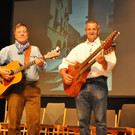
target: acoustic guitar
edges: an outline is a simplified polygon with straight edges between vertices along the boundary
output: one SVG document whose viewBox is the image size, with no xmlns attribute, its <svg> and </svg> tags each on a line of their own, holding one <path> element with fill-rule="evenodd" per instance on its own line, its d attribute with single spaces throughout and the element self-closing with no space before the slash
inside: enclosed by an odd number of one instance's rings
<svg viewBox="0 0 135 135">
<path fill-rule="evenodd" d="M 0 80 L 0 99 L 4 98 L 7 94 L 11 87 L 15 86 L 15 85 L 20 83 L 22 81 L 23 77 L 22 71 L 23 71 L 27 68 L 28 68 L 33 65 L 35 64 L 35 60 L 34 60 L 23 66 L 20 66 L 19 62 L 15 61 L 13 61 L 7 65 L 5 66 L 1 66 L 1 68 L 5 68 L 11 70 L 11 75 L 15 75 L 14 76 L 10 81 L 6 80 L 1 77 Z M 49 59 L 57 57 L 60 55 L 60 48 L 57 47 L 56 49 L 52 51 L 47 53 L 47 54 L 42 57 L 39 58 L 43 59 Z"/>
<path fill-rule="evenodd" d="M 74 66 L 70 65 L 69 67 L 68 65 L 68 71 L 67 71 L 73 78 L 72 84 L 70 85 L 68 85 L 63 82 L 64 90 L 64 91 L 66 94 L 67 95 L 73 97 L 77 96 L 80 91 L 80 90 L 82 86 L 86 81 L 86 78 L 88 74 L 90 71 L 90 67 L 96 62 L 95 57 L 95 56 L 99 54 L 101 50 L 103 50 L 103 54 L 106 55 L 114 50 L 115 50 L 115 46 L 113 45 L 114 41 L 118 35 L 120 33 L 117 31 L 115 31 L 109 35 L 101 45 L 101 46 L 94 51 L 84 62 L 80 63 L 78 63 Z"/>
</svg>

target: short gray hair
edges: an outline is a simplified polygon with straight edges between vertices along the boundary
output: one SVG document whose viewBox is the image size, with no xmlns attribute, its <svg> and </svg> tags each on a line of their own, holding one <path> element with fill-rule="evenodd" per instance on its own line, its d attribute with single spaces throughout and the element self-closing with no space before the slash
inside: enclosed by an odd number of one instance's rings
<svg viewBox="0 0 135 135">
<path fill-rule="evenodd" d="M 99 30 L 100 28 L 100 26 L 97 21 L 93 20 L 89 20 L 88 22 L 87 20 L 85 27 L 86 29 L 86 25 L 89 23 L 96 23 L 98 27 Z"/>
</svg>

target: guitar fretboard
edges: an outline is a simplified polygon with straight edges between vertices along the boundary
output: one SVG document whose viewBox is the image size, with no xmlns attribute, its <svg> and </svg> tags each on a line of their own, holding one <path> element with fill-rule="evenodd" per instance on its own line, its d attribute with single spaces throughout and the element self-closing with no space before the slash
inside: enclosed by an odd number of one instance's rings
<svg viewBox="0 0 135 135">
<path fill-rule="evenodd" d="M 17 73 L 22 71 L 27 68 L 28 68 L 33 65 L 35 64 L 35 60 L 33 61 L 32 61 L 29 63 L 16 69 L 13 71 L 15 75 L 16 73 L 17 75 Z M 42 59 L 45 57 L 40 57 Z"/>
</svg>

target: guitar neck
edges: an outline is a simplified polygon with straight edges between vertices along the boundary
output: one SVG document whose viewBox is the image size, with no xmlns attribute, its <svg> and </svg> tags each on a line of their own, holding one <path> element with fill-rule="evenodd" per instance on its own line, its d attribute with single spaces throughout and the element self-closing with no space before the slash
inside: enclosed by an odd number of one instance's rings
<svg viewBox="0 0 135 135">
<path fill-rule="evenodd" d="M 57 48 L 57 51 L 56 49 L 51 52 L 49 52 L 45 55 L 41 57 L 38 58 L 43 59 L 45 59 L 43 60 L 48 59 L 49 59 L 57 57 L 60 55 L 60 48 Z M 17 74 L 17 73 L 22 71 L 27 68 L 28 68 L 33 65 L 35 64 L 35 60 L 34 60 L 29 63 L 14 70 L 13 73 L 13 74 Z"/>
<path fill-rule="evenodd" d="M 92 60 L 86 65 L 82 68 L 79 74 L 80 77 L 84 72 L 85 72 L 90 69 L 92 65 L 96 62 L 95 58 Z M 106 55 L 111 52 L 115 50 L 116 47 L 115 46 L 108 48 L 108 49 L 101 53 L 103 53 L 103 55 Z"/>
<path fill-rule="evenodd" d="M 32 61 L 25 65 L 18 68 L 13 71 L 14 73 L 15 74 L 16 74 L 26 69 L 27 68 L 28 68 L 33 65 L 35 64 L 35 60 Z M 42 59 L 45 57 L 40 57 Z"/>
<path fill-rule="evenodd" d="M 103 47 L 103 45 L 102 45 L 94 51 L 85 61 L 81 64 L 81 69 L 91 60 L 94 56 L 98 54 Z"/>
<path fill-rule="evenodd" d="M 90 67 L 97 61 L 94 59 L 89 63 L 80 71 L 79 76 L 80 76 L 89 69 L 90 69 Z"/>
</svg>

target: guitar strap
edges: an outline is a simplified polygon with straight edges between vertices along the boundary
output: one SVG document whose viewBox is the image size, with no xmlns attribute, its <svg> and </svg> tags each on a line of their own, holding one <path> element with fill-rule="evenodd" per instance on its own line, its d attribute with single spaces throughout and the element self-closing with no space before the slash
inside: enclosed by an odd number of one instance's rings
<svg viewBox="0 0 135 135">
<path fill-rule="evenodd" d="M 30 46 L 26 48 L 25 52 L 24 61 L 24 65 L 28 64 L 30 59 L 31 50 L 31 46 L 29 45 Z"/>
</svg>

